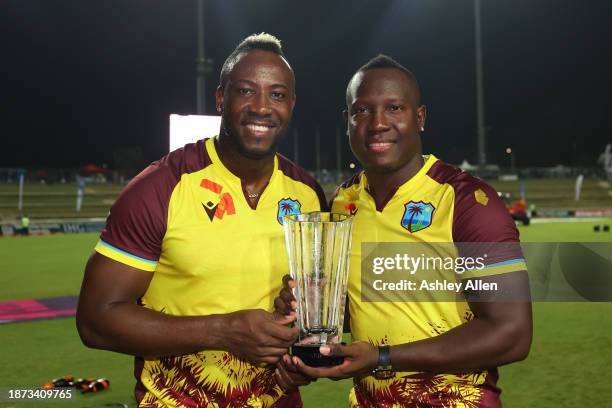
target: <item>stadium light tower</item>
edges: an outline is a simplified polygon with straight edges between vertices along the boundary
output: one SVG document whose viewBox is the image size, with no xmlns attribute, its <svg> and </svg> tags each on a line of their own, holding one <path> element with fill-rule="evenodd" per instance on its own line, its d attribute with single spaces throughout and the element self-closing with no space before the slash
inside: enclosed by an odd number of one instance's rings
<svg viewBox="0 0 612 408">
<path fill-rule="evenodd" d="M 477 122 L 478 150 L 478 164 L 482 169 L 486 164 L 485 122 L 484 101 L 483 70 L 481 32 L 480 0 L 474 0 L 475 26 L 475 54 L 476 76 L 476 84 Z"/>
</svg>

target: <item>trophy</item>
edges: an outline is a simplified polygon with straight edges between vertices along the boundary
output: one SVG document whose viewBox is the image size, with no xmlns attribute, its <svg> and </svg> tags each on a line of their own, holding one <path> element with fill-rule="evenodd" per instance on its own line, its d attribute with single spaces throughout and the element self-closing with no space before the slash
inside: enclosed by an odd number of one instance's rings
<svg viewBox="0 0 612 408">
<path fill-rule="evenodd" d="M 291 277 L 298 285 L 292 290 L 297 302 L 297 324 L 299 328 L 299 338 L 292 347 L 291 354 L 300 358 L 305 364 L 315 367 L 330 366 L 342 363 L 343 357 L 329 357 L 319 354 L 319 346 L 341 342 L 342 336 L 347 289 L 353 215 L 323 212 L 300 213 L 283 216 L 283 223 Z"/>
</svg>

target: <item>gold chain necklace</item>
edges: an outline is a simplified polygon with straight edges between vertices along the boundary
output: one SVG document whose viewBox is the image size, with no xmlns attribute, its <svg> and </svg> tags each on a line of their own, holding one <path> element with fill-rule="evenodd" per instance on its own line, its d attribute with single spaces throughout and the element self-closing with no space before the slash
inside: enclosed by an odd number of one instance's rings
<svg viewBox="0 0 612 408">
<path fill-rule="evenodd" d="M 260 193 L 261 192 L 252 192 L 248 190 L 245 189 L 247 193 L 248 198 L 251 199 L 255 199 L 259 197 Z"/>
</svg>

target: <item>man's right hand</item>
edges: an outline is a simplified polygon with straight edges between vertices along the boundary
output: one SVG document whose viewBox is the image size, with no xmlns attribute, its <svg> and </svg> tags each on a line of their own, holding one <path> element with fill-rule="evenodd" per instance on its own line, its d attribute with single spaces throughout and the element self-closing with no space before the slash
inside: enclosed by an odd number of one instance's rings
<svg viewBox="0 0 612 408">
<path fill-rule="evenodd" d="M 292 279 L 290 275 L 285 275 L 283 278 L 283 287 L 278 295 L 274 301 L 275 313 L 280 316 L 296 316 L 297 307 L 297 303 L 295 297 L 293 296 L 292 289 L 296 287 L 296 283 Z"/>
<path fill-rule="evenodd" d="M 110 350 L 140 356 L 173 356 L 192 353 L 201 350 L 227 350 L 250 362 L 277 364 L 297 337 L 298 329 L 289 327 L 296 317 L 269 313 L 263 310 L 245 310 L 231 313 L 200 316 L 174 316 L 137 305 L 139 300 L 146 291 L 152 278 L 153 273 L 130 267 L 95 252 L 88 262 L 80 296 L 77 317 L 77 326 L 83 342 L 89 347 Z"/>
<path fill-rule="evenodd" d="M 306 376 L 299 372 L 297 366 L 289 355 L 285 355 L 277 365 L 275 372 L 276 381 L 285 392 L 290 392 L 300 386 L 306 385 L 313 381 L 316 381 L 316 378 L 311 378 Z"/>
<path fill-rule="evenodd" d="M 298 333 L 298 327 L 288 327 L 295 320 L 295 316 L 282 316 L 259 309 L 238 311 L 223 316 L 223 327 L 220 327 L 221 342 L 224 349 L 243 359 L 255 363 L 264 363 L 277 364 L 283 356 L 288 353 L 288 349 L 296 340 Z"/>
</svg>

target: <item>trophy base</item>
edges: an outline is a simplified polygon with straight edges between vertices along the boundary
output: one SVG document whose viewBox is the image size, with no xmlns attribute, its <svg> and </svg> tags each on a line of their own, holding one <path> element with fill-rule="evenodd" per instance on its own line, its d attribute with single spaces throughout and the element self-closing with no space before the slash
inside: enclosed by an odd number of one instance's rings
<svg viewBox="0 0 612 408">
<path fill-rule="evenodd" d="M 319 349 L 321 345 L 317 344 L 315 345 L 294 345 L 291 349 L 291 355 L 298 357 L 307 365 L 313 367 L 328 367 L 342 364 L 345 358 L 341 357 L 330 357 L 320 354 Z"/>
</svg>

